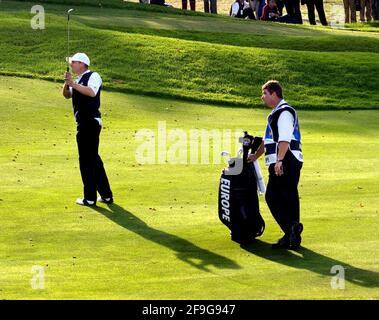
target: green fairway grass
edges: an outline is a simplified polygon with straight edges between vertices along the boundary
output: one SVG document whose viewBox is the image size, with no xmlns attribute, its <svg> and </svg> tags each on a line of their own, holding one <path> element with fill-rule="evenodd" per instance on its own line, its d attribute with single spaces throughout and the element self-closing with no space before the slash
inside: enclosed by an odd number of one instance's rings
<svg viewBox="0 0 379 320">
<path fill-rule="evenodd" d="M 239 20 L 226 17 L 112 0 L 95 1 L 89 0 L 41 0 L 46 13 L 45 30 L 33 30 L 30 25 L 32 1 L 0 1 L 0 218 L 0 299 L 379 299 L 379 152 L 378 124 L 379 120 L 379 35 L 377 22 L 352 24 L 343 29 L 304 25 L 290 25 Z M 163 148 L 158 145 L 158 128 L 164 123 L 167 132 L 177 129 L 189 139 L 191 130 L 228 130 L 262 136 L 269 111 L 260 100 L 261 84 L 274 77 L 283 84 L 285 99 L 298 109 L 305 160 L 299 186 L 301 201 L 301 219 L 304 224 L 302 248 L 298 251 L 273 251 L 270 245 L 283 235 L 268 209 L 263 196 L 259 197 L 261 212 L 266 222 L 266 231 L 254 244 L 242 247 L 231 241 L 228 229 L 219 221 L 217 203 L 219 176 L 224 165 L 210 139 L 210 163 L 174 163 L 160 159 L 163 150 L 170 154 L 174 141 Z M 71 53 L 86 52 L 92 60 L 91 69 L 100 73 L 104 81 L 101 109 L 103 118 L 100 150 L 115 197 L 115 203 L 91 208 L 75 205 L 75 199 L 83 195 L 75 137 L 76 129 L 70 101 L 63 98 L 61 92 L 66 52 L 66 11 L 72 7 L 76 8 L 71 20 Z M 153 140 L 149 146 L 151 164 L 139 163 L 141 130 L 145 130 Z M 333 266 L 345 267 L 345 289 L 332 289 Z M 44 289 L 33 289 L 36 267 L 45 270 Z M 188 161 L 191 157 L 190 140 L 183 148 Z M 261 158 L 261 168 L 267 184 L 267 170 Z M 228 149 L 234 153 L 237 145 L 233 143 Z"/>
<path fill-rule="evenodd" d="M 267 225 L 265 233 L 256 243 L 244 248 L 230 241 L 228 229 L 219 222 L 217 214 L 217 194 L 219 174 L 223 164 L 174 165 L 170 164 L 138 165 L 135 158 L 137 143 L 134 136 L 139 129 L 146 128 L 156 132 L 158 121 L 166 121 L 167 129 L 181 128 L 187 132 L 193 128 L 216 129 L 245 129 L 254 134 L 262 134 L 268 109 L 232 108 L 108 92 L 104 92 L 102 108 L 104 125 L 100 149 L 115 196 L 115 205 L 100 205 L 95 209 L 77 206 L 74 202 L 82 193 L 75 140 L 75 127 L 70 102 L 61 97 L 60 84 L 40 80 L 0 77 L 1 110 L 0 115 L 0 165 L 2 178 L 0 196 L 1 231 L 0 236 L 0 299 L 245 299 L 379 299 L 378 209 L 379 205 L 378 114 L 377 110 L 333 111 L 299 111 L 305 161 L 299 188 L 304 229 L 303 248 L 296 253 L 288 251 L 272 251 L 269 245 L 280 237 L 281 233 L 260 196 L 261 211 Z M 336 264 L 346 268 L 345 290 L 332 289 L 330 269 Z M 31 289 L 32 266 L 43 266 L 45 270 L 45 289 Z M 266 169 L 261 159 L 262 171 L 267 181 Z"/>
<path fill-rule="evenodd" d="M 105 83 L 105 88 L 110 90 L 220 104 L 244 106 L 260 106 L 260 85 L 268 79 L 275 78 L 285 84 L 287 96 L 291 98 L 295 107 L 305 109 L 378 109 L 379 101 L 377 71 L 379 67 L 379 34 L 375 32 L 358 32 L 320 27 L 296 26 L 250 21 L 238 21 L 225 17 L 174 14 L 177 10 L 170 13 L 141 10 L 135 10 L 136 6 L 130 3 L 124 8 L 77 7 L 72 19 L 72 52 L 85 51 L 91 58 L 96 69 L 101 70 Z M 30 29 L 30 2 L 3 1 L 0 5 L 0 32 L 2 59 L 0 74 L 55 80 L 61 79 L 65 65 L 64 58 L 66 54 L 66 5 L 44 4 L 46 15 L 46 30 L 34 30 Z"/>
</svg>

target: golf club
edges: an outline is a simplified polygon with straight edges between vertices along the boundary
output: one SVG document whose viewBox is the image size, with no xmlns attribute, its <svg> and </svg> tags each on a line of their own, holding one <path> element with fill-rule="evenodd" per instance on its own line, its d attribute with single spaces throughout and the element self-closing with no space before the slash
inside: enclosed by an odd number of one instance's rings
<svg viewBox="0 0 379 320">
<path fill-rule="evenodd" d="M 67 59 L 67 72 L 69 72 L 69 65 L 70 49 L 69 45 L 70 37 L 69 20 L 70 22 L 70 13 L 74 11 L 74 9 L 72 8 L 67 11 Z"/>
<path fill-rule="evenodd" d="M 221 154 L 222 157 L 229 157 L 230 159 L 231 155 L 228 151 L 222 151 Z"/>
</svg>

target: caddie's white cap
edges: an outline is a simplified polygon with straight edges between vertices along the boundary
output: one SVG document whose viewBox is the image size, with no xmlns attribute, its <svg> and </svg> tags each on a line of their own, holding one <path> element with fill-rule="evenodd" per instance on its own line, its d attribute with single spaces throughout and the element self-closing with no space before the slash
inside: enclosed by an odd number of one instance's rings
<svg viewBox="0 0 379 320">
<path fill-rule="evenodd" d="M 90 60 L 88 56 L 84 53 L 77 53 L 70 57 L 69 58 L 69 63 L 73 62 L 74 61 L 81 62 L 87 65 L 88 67 L 90 64 Z"/>
</svg>

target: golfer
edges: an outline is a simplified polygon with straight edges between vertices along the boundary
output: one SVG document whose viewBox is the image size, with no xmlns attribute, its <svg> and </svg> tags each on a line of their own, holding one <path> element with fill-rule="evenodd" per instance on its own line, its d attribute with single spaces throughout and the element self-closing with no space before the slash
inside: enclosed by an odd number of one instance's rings
<svg viewBox="0 0 379 320">
<path fill-rule="evenodd" d="M 303 161 L 301 146 L 301 138 L 298 118 L 297 113 L 283 98 L 282 88 L 278 81 L 270 80 L 262 86 L 262 99 L 266 105 L 273 110 L 268 117 L 268 121 L 263 142 L 260 147 L 254 155 L 249 155 L 248 161 L 254 161 L 265 152 L 265 160 L 266 164 L 269 168 L 269 179 L 266 194 L 266 201 L 273 216 L 285 234 L 277 243 L 273 244 L 273 248 L 297 249 L 300 245 L 303 226 L 300 222 L 300 211 L 298 190 L 297 188 Z"/>
<path fill-rule="evenodd" d="M 90 62 L 88 56 L 84 53 L 77 53 L 72 57 L 68 59 L 73 73 L 77 75 L 76 81 L 73 81 L 71 73 L 65 72 L 65 83 L 63 89 L 63 96 L 67 99 L 72 98 L 74 115 L 77 123 L 77 131 L 76 138 L 78 147 L 80 170 L 84 188 L 84 198 L 77 198 L 76 204 L 89 206 L 96 205 L 96 200 L 100 202 L 109 203 L 113 203 L 113 197 L 103 163 L 98 153 L 99 142 L 99 138 L 102 125 L 100 109 L 100 96 L 102 80 L 99 74 L 88 69 Z M 100 197 L 96 198 L 98 190 Z"/>
</svg>

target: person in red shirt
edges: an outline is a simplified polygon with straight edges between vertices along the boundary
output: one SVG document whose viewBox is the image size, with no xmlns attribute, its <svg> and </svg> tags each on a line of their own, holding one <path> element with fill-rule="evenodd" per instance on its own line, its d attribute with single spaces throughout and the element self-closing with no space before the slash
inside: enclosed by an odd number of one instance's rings
<svg viewBox="0 0 379 320">
<path fill-rule="evenodd" d="M 261 18 L 261 20 L 266 21 L 274 21 L 286 23 L 297 23 L 296 19 L 288 15 L 282 16 L 281 16 L 275 0 L 268 0 L 268 3 L 264 6 Z"/>
<path fill-rule="evenodd" d="M 261 18 L 261 20 L 268 21 L 274 21 L 279 17 L 280 17 L 279 11 L 275 0 L 269 0 L 264 7 L 263 10 Z"/>
</svg>

